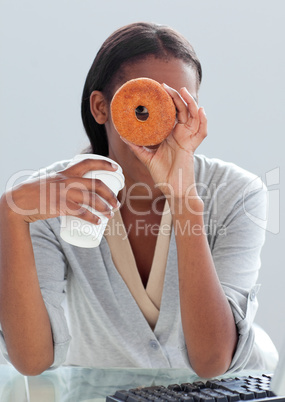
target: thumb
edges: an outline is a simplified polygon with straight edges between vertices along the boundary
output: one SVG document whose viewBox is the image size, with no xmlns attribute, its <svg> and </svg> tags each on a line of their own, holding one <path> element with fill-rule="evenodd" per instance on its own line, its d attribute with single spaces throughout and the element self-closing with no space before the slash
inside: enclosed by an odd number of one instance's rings
<svg viewBox="0 0 285 402">
<path fill-rule="evenodd" d="M 124 138 L 120 137 L 122 141 L 126 143 L 137 158 L 144 164 L 148 167 L 152 159 L 156 152 L 156 150 L 152 150 L 142 146 L 139 146 L 128 141 Z"/>
</svg>

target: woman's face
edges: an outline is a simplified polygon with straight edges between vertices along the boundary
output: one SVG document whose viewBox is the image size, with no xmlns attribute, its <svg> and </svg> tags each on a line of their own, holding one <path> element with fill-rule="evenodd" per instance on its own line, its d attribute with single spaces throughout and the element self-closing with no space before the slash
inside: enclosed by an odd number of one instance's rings
<svg viewBox="0 0 285 402">
<path fill-rule="evenodd" d="M 181 60 L 173 58 L 167 61 L 153 57 L 155 56 L 149 56 L 148 58 L 125 67 L 123 72 L 124 80 L 115 85 L 114 92 L 127 81 L 133 79 L 141 77 L 145 77 L 153 79 L 160 83 L 164 83 L 178 91 L 183 87 L 186 87 L 193 97 L 197 99 L 197 86 L 196 70 Z M 133 183 L 142 182 L 151 186 L 153 183 L 150 175 L 147 169 L 136 157 L 132 152 L 127 144 L 122 141 L 112 122 L 111 115 L 109 109 L 108 120 L 105 124 L 109 146 L 109 157 L 119 163 L 123 170 L 125 177 L 127 187 L 132 185 Z"/>
</svg>

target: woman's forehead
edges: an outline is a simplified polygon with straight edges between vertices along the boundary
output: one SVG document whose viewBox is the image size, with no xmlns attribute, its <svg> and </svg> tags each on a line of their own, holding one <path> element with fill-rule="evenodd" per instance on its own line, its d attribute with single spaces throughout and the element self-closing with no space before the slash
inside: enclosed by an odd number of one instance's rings
<svg viewBox="0 0 285 402">
<path fill-rule="evenodd" d="M 114 89 L 114 93 L 125 82 L 136 78 L 145 77 L 153 79 L 161 83 L 165 83 L 178 91 L 183 87 L 186 87 L 193 97 L 197 97 L 197 73 L 194 67 L 177 58 L 161 59 L 153 56 L 149 56 L 142 60 L 132 62 L 123 66 L 123 71 L 120 72 Z"/>
</svg>

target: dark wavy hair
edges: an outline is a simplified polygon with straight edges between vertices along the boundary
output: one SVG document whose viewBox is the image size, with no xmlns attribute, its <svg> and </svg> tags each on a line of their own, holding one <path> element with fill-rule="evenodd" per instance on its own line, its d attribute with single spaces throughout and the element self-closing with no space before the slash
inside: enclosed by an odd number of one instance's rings
<svg viewBox="0 0 285 402">
<path fill-rule="evenodd" d="M 108 156 L 108 143 L 105 126 L 97 123 L 91 113 L 90 108 L 90 95 L 95 90 L 102 91 L 108 102 L 110 102 L 115 84 L 119 78 L 118 72 L 123 66 L 143 59 L 151 55 L 161 59 L 168 59 L 172 57 L 182 60 L 195 69 L 197 78 L 197 85 L 199 89 L 202 77 L 202 70 L 200 62 L 191 44 L 180 34 L 168 26 L 160 25 L 153 23 L 140 22 L 127 25 L 117 30 L 107 38 L 99 50 L 88 73 L 83 90 L 81 108 L 81 114 L 84 127 L 89 138 L 91 147 L 88 151 L 97 154 Z"/>
</svg>

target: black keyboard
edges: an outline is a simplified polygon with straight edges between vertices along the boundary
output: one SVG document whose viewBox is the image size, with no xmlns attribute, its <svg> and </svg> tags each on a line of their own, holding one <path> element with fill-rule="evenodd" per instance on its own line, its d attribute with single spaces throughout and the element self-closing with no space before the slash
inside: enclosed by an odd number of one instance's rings
<svg viewBox="0 0 285 402">
<path fill-rule="evenodd" d="M 166 387 L 162 386 L 139 387 L 133 389 L 116 391 L 115 394 L 106 398 L 107 402 L 115 401 L 119 402 L 123 401 L 132 402 L 146 402 L 151 401 L 160 402 L 164 401 L 173 402 L 229 402 L 254 400 L 259 399 L 255 402 L 267 402 L 274 401 L 285 402 L 285 396 L 281 397 L 276 397 L 270 388 L 271 375 L 262 375 L 260 376 L 251 376 L 219 379 L 210 380 L 206 382 L 198 381 L 191 383 L 171 384 Z"/>
</svg>

